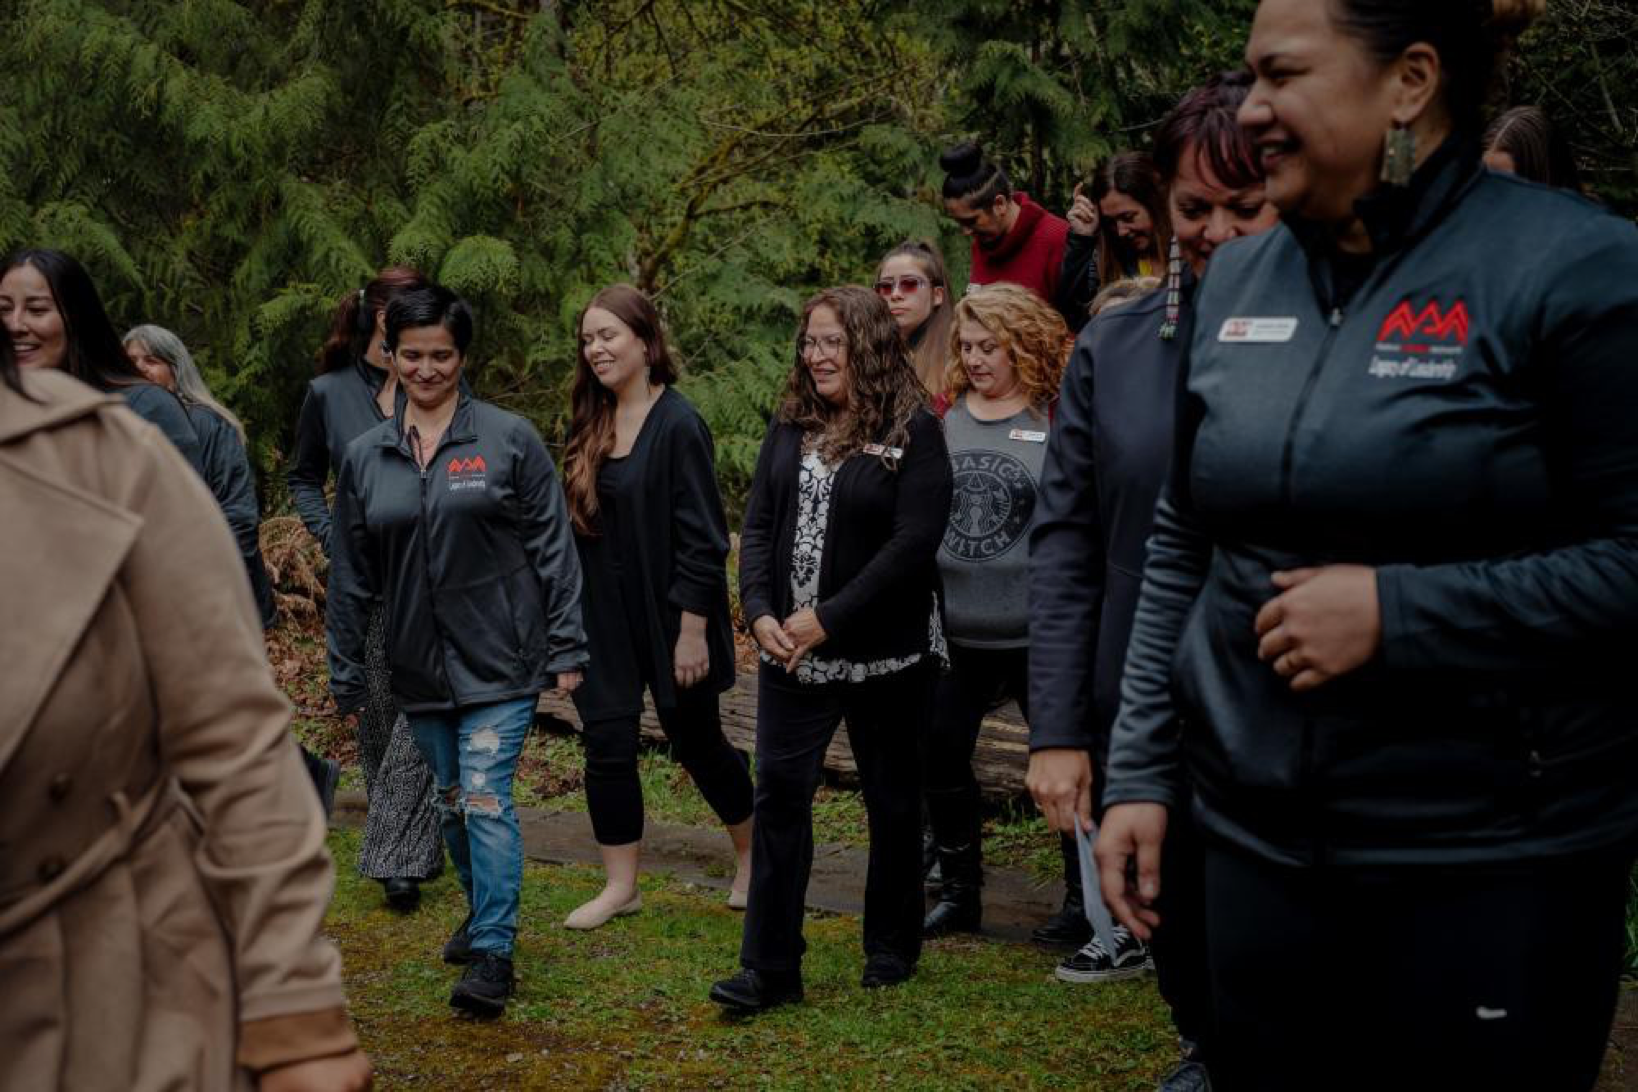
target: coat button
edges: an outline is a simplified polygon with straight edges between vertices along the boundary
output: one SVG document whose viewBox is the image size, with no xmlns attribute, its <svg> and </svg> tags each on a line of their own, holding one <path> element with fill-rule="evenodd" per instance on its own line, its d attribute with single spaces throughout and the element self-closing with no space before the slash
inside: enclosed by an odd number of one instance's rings
<svg viewBox="0 0 1638 1092">
<path fill-rule="evenodd" d="M 66 867 L 65 862 L 59 857 L 50 857 L 43 861 L 38 868 L 38 876 L 42 883 L 49 883 L 63 873 Z"/>
<path fill-rule="evenodd" d="M 49 798 L 54 802 L 60 802 L 66 798 L 72 788 L 72 778 L 66 774 L 59 774 L 52 779 L 48 787 Z"/>
</svg>

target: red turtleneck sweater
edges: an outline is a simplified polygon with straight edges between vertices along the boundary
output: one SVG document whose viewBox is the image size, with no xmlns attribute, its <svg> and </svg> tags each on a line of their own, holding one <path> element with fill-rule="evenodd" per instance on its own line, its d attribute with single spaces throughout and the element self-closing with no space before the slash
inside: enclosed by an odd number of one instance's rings
<svg viewBox="0 0 1638 1092">
<path fill-rule="evenodd" d="M 1026 194 L 1019 192 L 1013 194 L 1021 209 L 1012 228 L 996 246 L 985 248 L 974 238 L 972 246 L 969 289 L 998 282 L 1010 282 L 1027 288 L 1049 303 L 1053 302 L 1065 253 L 1069 228 L 1067 221 L 1047 211 L 1030 200 Z"/>
</svg>

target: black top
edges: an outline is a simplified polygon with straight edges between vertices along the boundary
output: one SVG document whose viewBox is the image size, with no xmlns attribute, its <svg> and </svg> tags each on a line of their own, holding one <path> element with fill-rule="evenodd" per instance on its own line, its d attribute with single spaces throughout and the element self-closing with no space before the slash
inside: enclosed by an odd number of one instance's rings
<svg viewBox="0 0 1638 1092">
<path fill-rule="evenodd" d="M 287 477 L 288 488 L 304 524 L 328 553 L 330 549 L 331 510 L 324 491 L 332 469 L 339 471 L 348 444 L 386 419 L 376 400 L 387 374 L 359 358 L 351 366 L 323 374 L 310 381 L 298 420 L 291 465 Z"/>
<path fill-rule="evenodd" d="M 365 700 L 364 647 L 370 605 L 379 595 L 387 612 L 387 651 L 394 697 L 404 712 L 441 711 L 523 698 L 554 685 L 557 673 L 583 668 L 587 660 L 579 608 L 580 577 L 566 504 L 546 447 L 528 420 L 462 394 L 453 418 L 424 472 L 416 463 L 411 438 L 401 431 L 401 415 L 358 437 L 345 454 L 338 483 L 327 611 L 332 692 L 342 713 L 359 708 Z"/>
<path fill-rule="evenodd" d="M 1119 702 L 1120 684 L 1155 508 L 1171 459 L 1178 364 L 1192 325 L 1193 276 L 1185 276 L 1181 329 L 1171 341 L 1158 336 L 1166 314 L 1165 288 L 1094 317 L 1079 335 L 1066 371 L 1047 448 L 1030 551 L 1030 748 L 1073 747 L 1090 750 L 1102 764 Z"/>
<path fill-rule="evenodd" d="M 207 477 L 198 436 L 180 399 L 165 388 L 145 381 L 118 384 L 111 390 L 120 394 L 133 412 L 158 428 L 202 478 Z"/>
<path fill-rule="evenodd" d="M 1110 752 L 1105 801 L 1178 802 L 1184 753 L 1198 819 L 1209 834 L 1282 864 L 1438 864 L 1531 859 L 1614 846 L 1638 833 L 1638 691 L 1631 683 L 1638 586 L 1638 231 L 1583 199 L 1480 169 L 1476 150 L 1438 152 L 1406 189 L 1362 207 L 1379 259 L 1344 307 L 1319 237 L 1284 226 L 1219 248 L 1197 291 L 1171 477 L 1158 509 Z M 1344 561 L 1375 568 L 1382 629 L 1379 653 L 1363 668 L 1300 695 L 1256 657 L 1255 614 L 1273 594 L 1270 572 Z"/>
<path fill-rule="evenodd" d="M 671 707 L 677 702 L 672 663 L 683 610 L 705 617 L 710 666 L 708 677 L 695 685 L 720 693 L 734 684 L 735 660 L 725 571 L 730 543 L 714 467 L 714 444 L 704 421 L 683 395 L 668 387 L 652 407 L 627 457 L 605 460 L 599 476 L 600 534 L 575 537 L 585 581 L 581 602 L 592 667 L 573 699 L 584 722 L 641 713 L 644 682 L 649 683 L 657 707 Z"/>
<path fill-rule="evenodd" d="M 896 461 L 882 452 L 859 451 L 845 459 L 836 474 L 822 555 L 817 616 L 827 635 L 822 654 L 828 658 L 867 661 L 930 653 L 929 617 L 940 582 L 936 558 L 952 508 L 952 471 L 940 421 L 928 410 L 918 410 L 910 422 L 909 438 Z M 791 564 L 798 504 L 798 479 L 804 434 L 796 425 L 772 422 L 760 452 L 747 503 L 739 560 L 743 615 L 748 624 L 767 614 L 782 622 L 790 614 Z"/>
<path fill-rule="evenodd" d="M 184 405 L 199 440 L 205 480 L 223 513 L 241 553 L 264 628 L 272 624 L 276 614 L 276 605 L 259 546 L 259 511 L 254 477 L 245 447 L 237 431 L 229 421 L 207 406 L 189 402 Z"/>
</svg>

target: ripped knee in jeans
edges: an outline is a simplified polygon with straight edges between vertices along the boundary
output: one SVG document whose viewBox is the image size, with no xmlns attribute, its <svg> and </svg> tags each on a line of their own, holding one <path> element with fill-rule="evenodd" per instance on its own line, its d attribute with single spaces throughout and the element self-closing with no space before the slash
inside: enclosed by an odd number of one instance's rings
<svg viewBox="0 0 1638 1092">
<path fill-rule="evenodd" d="M 440 787 L 434 796 L 433 802 L 435 810 L 442 814 L 459 818 L 463 814 L 464 806 L 460 785 L 456 784 Z"/>
</svg>

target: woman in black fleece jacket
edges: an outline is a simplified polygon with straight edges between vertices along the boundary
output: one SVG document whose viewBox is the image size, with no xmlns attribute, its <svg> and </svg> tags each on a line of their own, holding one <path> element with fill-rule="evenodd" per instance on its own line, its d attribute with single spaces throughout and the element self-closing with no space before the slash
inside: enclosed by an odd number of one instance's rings
<svg viewBox="0 0 1638 1092">
<path fill-rule="evenodd" d="M 952 477 L 946 446 L 886 303 L 863 286 L 846 286 L 825 291 L 808 302 L 797 338 L 797 359 L 781 406 L 759 456 L 745 515 L 740 564 L 742 607 L 761 649 L 752 874 L 739 973 L 713 986 L 712 999 L 733 1009 L 755 1011 L 800 998 L 804 892 L 813 854 L 811 805 L 829 741 L 844 717 L 861 778 L 872 831 L 864 916 L 865 986 L 890 985 L 910 977 L 919 954 L 922 916 L 918 742 L 927 725 L 935 674 L 945 654 L 938 610 L 936 555 L 950 511 Z"/>
</svg>

